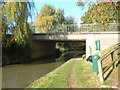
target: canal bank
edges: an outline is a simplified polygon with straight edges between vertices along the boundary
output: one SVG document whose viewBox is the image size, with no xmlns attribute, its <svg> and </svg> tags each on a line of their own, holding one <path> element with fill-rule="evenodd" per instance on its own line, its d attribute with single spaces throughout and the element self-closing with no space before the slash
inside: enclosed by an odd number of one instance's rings
<svg viewBox="0 0 120 90">
<path fill-rule="evenodd" d="M 69 60 L 60 66 L 56 69 L 52 71 L 45 76 L 41 77 L 40 79 L 36 80 L 31 84 L 27 87 L 27 89 L 30 88 L 63 88 L 67 87 L 68 89 L 68 86 L 67 82 L 69 81 L 67 81 L 69 77 L 69 72 L 72 65 L 74 64 L 72 59 Z"/>
<path fill-rule="evenodd" d="M 68 54 L 68 53 L 66 54 L 62 53 L 65 54 L 60 56 L 62 57 L 57 58 L 54 56 L 43 58 L 35 59 L 28 61 L 30 62 L 26 62 L 19 64 L 21 63 L 16 64 L 4 65 L 2 68 L 2 87 L 5 88 L 24 88 L 31 84 L 33 81 L 39 79 L 41 77 L 47 75 L 45 74 L 49 75 L 49 74 L 53 72 L 50 71 L 54 70 L 52 71 L 57 71 L 58 69 L 62 67 L 66 64 L 65 62 L 67 61 L 69 62 L 68 60 L 73 57 L 75 57 L 74 53 L 72 57 L 72 54 Z M 63 64 L 64 62 L 65 64 Z M 48 74 L 46 73 L 50 73 Z M 11 82 L 12 80 L 12 84 Z"/>
<path fill-rule="evenodd" d="M 25 89 L 34 88 L 72 88 L 70 87 L 75 88 L 73 87 L 78 88 L 99 88 L 100 86 L 99 78 L 98 78 L 97 74 L 94 73 L 96 72 L 92 72 L 92 67 L 90 63 L 80 58 L 73 58 L 71 59 L 65 63 L 60 67 L 47 75 L 42 77 L 39 79 L 35 81 Z"/>
</svg>

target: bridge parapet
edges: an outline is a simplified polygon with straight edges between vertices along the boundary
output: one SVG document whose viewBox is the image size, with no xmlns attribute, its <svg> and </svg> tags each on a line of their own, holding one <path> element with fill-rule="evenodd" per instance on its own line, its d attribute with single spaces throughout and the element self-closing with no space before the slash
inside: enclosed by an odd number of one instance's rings
<svg viewBox="0 0 120 90">
<path fill-rule="evenodd" d="M 54 34 L 61 33 L 66 33 L 81 32 L 99 32 L 114 31 L 120 31 L 120 23 L 109 23 L 105 24 L 104 25 L 102 24 L 82 24 L 78 25 L 76 24 L 62 25 L 48 25 L 38 26 L 34 26 L 35 28 L 34 29 L 35 33 L 56 33 Z M 47 27 L 49 28 L 44 28 Z"/>
<path fill-rule="evenodd" d="M 81 24 L 80 30 L 82 31 L 93 32 L 103 32 L 110 31 L 108 32 L 113 31 L 120 31 L 120 23 L 108 23 L 106 24 Z"/>
<path fill-rule="evenodd" d="M 58 40 L 83 40 L 84 38 L 84 40 L 93 36 L 100 37 L 101 37 L 101 36 L 105 38 L 106 37 L 110 37 L 114 36 L 118 37 L 120 35 L 120 31 L 116 31 L 112 32 L 111 31 L 109 32 L 76 32 L 62 33 L 35 33 L 33 36 L 35 37 L 32 39 L 37 40 L 55 40 L 53 41 Z"/>
</svg>

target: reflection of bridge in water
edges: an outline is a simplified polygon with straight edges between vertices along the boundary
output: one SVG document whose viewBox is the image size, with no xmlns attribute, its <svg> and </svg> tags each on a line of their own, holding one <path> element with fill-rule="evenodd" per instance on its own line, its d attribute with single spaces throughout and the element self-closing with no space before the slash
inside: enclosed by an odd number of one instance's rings
<svg viewBox="0 0 120 90">
<path fill-rule="evenodd" d="M 96 48 L 95 41 L 98 40 L 100 40 L 100 46 L 101 50 L 103 50 L 110 46 L 115 44 L 120 43 L 120 31 L 119 33 L 120 29 L 119 24 L 106 24 L 108 25 L 104 25 L 104 27 L 99 28 L 96 27 L 100 27 L 99 25 L 95 26 L 96 25 L 86 25 L 86 27 L 83 25 L 80 29 L 79 27 L 77 31 L 76 29 L 76 33 L 75 30 L 65 33 L 67 32 L 62 33 L 64 32 L 54 33 L 56 32 L 52 33 L 48 32 L 49 33 L 35 33 L 34 35 L 34 39 L 32 43 L 34 52 L 33 58 L 37 58 L 38 56 L 43 57 L 51 55 L 54 55 L 55 53 L 55 46 L 56 42 L 72 42 L 77 41 L 75 42 L 85 41 L 86 43 L 86 56 L 88 57 L 90 55 L 94 54 L 96 51 L 97 53 Z M 98 32 L 98 30 L 100 30 L 101 29 L 102 30 L 101 31 Z M 82 29 L 83 27 L 84 26 L 84 27 L 85 30 Z M 87 30 L 86 32 L 84 31 Z M 95 32 L 96 30 L 97 32 Z M 104 28 L 102 29 L 101 28 Z"/>
</svg>

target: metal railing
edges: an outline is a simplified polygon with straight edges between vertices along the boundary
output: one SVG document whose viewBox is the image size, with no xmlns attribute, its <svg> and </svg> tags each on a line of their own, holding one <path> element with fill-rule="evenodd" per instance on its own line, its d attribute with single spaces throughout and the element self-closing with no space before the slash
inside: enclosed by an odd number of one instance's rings
<svg viewBox="0 0 120 90">
<path fill-rule="evenodd" d="M 64 25 L 47 25 L 39 26 L 35 26 L 34 31 L 37 33 L 64 33 L 71 32 L 75 32 L 79 29 L 77 24 L 72 24 L 66 25 L 62 24 Z"/>
<path fill-rule="evenodd" d="M 106 24 L 81 24 L 80 29 L 81 31 L 94 32 L 98 32 L 111 31 L 120 31 L 120 23 L 108 23 Z"/>
<path fill-rule="evenodd" d="M 62 33 L 77 32 L 99 32 L 114 31 L 120 31 L 120 23 L 108 23 L 103 25 L 101 24 L 81 24 L 79 25 L 75 24 L 63 25 L 65 24 L 61 25 L 48 25 L 38 26 L 34 26 L 34 31 L 33 29 L 34 33 Z"/>
</svg>

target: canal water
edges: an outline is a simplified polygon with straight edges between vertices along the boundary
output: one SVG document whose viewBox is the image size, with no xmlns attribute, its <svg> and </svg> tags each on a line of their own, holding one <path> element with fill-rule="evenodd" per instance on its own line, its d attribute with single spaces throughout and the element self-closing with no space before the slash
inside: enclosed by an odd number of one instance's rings
<svg viewBox="0 0 120 90">
<path fill-rule="evenodd" d="M 26 87 L 30 84 L 35 80 L 39 79 L 40 77 L 45 75 L 59 66 L 65 62 L 55 62 L 55 59 L 53 58 L 48 58 L 46 59 L 38 60 L 23 64 L 19 64 L 9 65 L 2 68 L 2 88 L 24 88 Z"/>
</svg>

